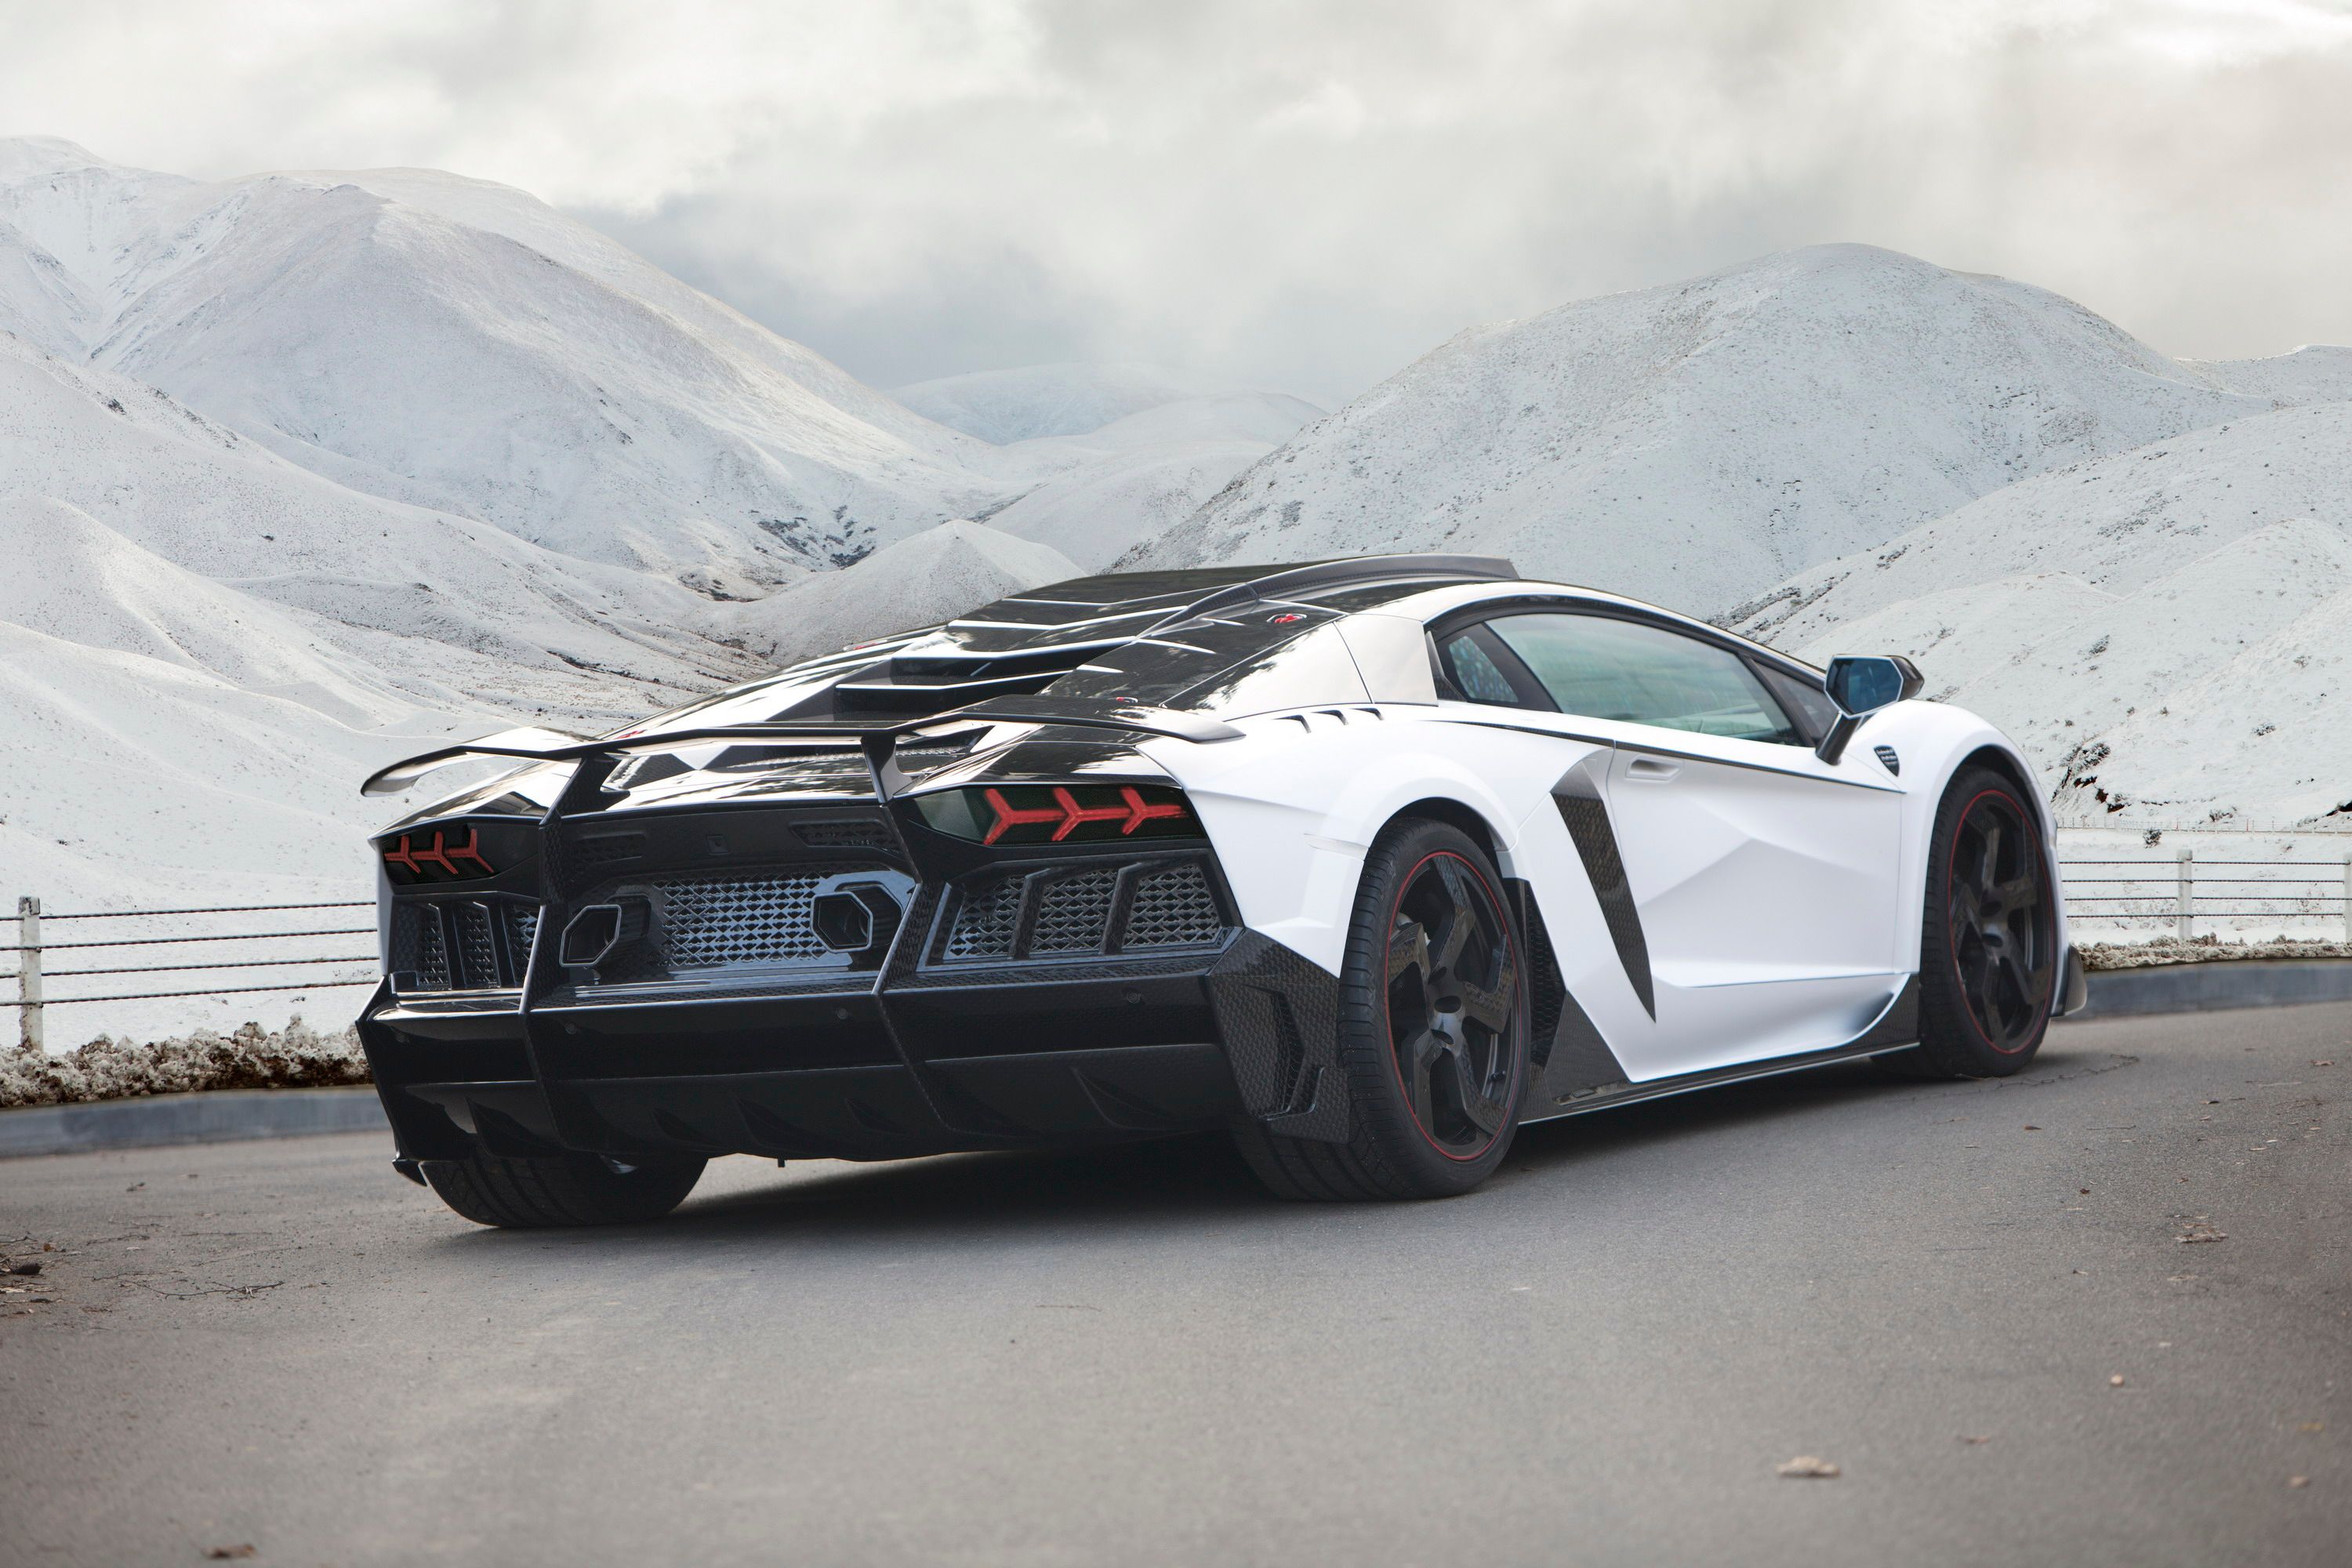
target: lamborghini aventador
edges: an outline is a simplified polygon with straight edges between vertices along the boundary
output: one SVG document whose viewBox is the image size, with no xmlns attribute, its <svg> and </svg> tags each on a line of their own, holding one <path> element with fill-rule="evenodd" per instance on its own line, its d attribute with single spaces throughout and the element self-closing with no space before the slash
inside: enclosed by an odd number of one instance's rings
<svg viewBox="0 0 2352 1568">
<path fill-rule="evenodd" d="M 1398 1199 L 1464 1193 L 1496 1169 L 1520 1124 L 1864 1057 L 1931 1078 L 2014 1073 L 2084 989 L 2058 897 L 2051 823 L 2025 757 L 1981 718 L 1921 697 L 1919 672 L 1900 657 L 1839 658 L 1824 671 L 1694 619 L 1602 592 L 1519 579 L 1507 561 L 1394 555 L 1305 565 L 1097 575 L 1013 595 L 946 625 L 848 647 L 601 739 L 518 730 L 409 759 L 367 782 L 379 794 L 471 758 L 521 765 L 412 814 L 375 838 L 384 975 L 359 1026 L 406 1173 L 473 1221 L 527 1226 L 651 1219 L 680 1203 L 712 1156 L 870 1160 L 1227 1129 L 1265 1184 L 1286 1198 Z"/>
</svg>

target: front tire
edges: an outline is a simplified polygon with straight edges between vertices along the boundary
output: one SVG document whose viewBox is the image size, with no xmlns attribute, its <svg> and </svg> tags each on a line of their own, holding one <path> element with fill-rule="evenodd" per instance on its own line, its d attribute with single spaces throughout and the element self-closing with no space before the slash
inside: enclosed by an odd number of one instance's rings
<svg viewBox="0 0 2352 1568">
<path fill-rule="evenodd" d="M 1921 1046 L 1895 1059 L 1931 1076 L 1979 1078 L 2013 1075 L 2032 1060 L 2043 1038 L 2062 971 L 2056 928 L 2057 893 L 2037 815 L 2004 775 L 1971 765 L 1957 773 L 1937 811 L 1927 868 L 1921 954 Z"/>
<path fill-rule="evenodd" d="M 1258 1176 L 1278 1197 L 1307 1200 L 1391 1200 L 1456 1195 L 1476 1187 L 1502 1163 L 1513 1140 L 1528 1077 L 1529 1009 L 1523 944 L 1494 865 L 1472 839 L 1449 825 L 1406 817 L 1385 828 L 1365 858 L 1339 985 L 1339 1057 L 1349 1091 L 1349 1135 L 1345 1144 L 1285 1137 L 1254 1122 L 1236 1128 L 1235 1142 Z"/>
<path fill-rule="evenodd" d="M 699 1179 L 707 1161 L 695 1159 L 618 1168 L 600 1156 L 574 1152 L 548 1158 L 506 1158 L 478 1150 L 466 1159 L 420 1161 L 420 1170 L 436 1194 L 457 1215 L 479 1224 L 505 1228 L 536 1228 L 643 1223 L 667 1215 L 681 1203 Z"/>
</svg>

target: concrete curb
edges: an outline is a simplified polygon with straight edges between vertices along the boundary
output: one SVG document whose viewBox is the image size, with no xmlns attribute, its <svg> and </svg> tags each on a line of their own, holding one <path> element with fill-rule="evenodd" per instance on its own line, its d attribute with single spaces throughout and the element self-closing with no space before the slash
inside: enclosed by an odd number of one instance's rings
<svg viewBox="0 0 2352 1568">
<path fill-rule="evenodd" d="M 390 1131 L 377 1095 L 372 1087 L 213 1091 L 0 1110 L 0 1158 L 368 1131 Z"/>
<path fill-rule="evenodd" d="M 2084 1019 L 2321 1003 L 2352 1000 L 2352 960 L 2323 959 L 2220 961 L 2091 973 L 2088 1006 L 2075 1016 Z"/>
<path fill-rule="evenodd" d="M 0 1110 L 0 1158 L 390 1129 L 373 1089 L 342 1089 L 213 1091 L 100 1102 Z M 2352 959 L 2221 961 L 2090 973 L 2088 1005 L 2075 1018 L 2091 1019 L 2352 1000 Z"/>
</svg>

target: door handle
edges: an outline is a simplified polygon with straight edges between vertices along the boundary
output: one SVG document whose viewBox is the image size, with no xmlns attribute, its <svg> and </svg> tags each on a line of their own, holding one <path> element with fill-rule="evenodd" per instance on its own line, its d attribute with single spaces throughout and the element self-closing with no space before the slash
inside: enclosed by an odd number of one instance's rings
<svg viewBox="0 0 2352 1568">
<path fill-rule="evenodd" d="M 1637 757 L 1631 761 L 1627 769 L 1627 776 L 1631 779 L 1656 782 L 1665 782 L 1677 776 L 1680 771 L 1679 765 L 1646 757 Z"/>
</svg>

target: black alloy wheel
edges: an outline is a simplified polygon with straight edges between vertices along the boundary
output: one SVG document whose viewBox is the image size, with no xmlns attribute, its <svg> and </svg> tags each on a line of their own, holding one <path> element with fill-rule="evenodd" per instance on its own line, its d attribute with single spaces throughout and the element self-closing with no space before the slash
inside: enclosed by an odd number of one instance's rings
<svg viewBox="0 0 2352 1568">
<path fill-rule="evenodd" d="M 1964 807 L 1957 826 L 1948 880 L 1949 935 L 1962 994 L 1974 1024 L 1990 1048 L 2011 1055 L 2023 1048 L 2040 1027 L 2057 963 L 2041 847 L 2014 799 L 2004 791 L 1990 790 L 1979 794 Z"/>
<path fill-rule="evenodd" d="M 2018 1071 L 2039 1047 L 2050 1016 L 2063 962 L 2057 942 L 2057 895 L 2038 818 L 2005 777 L 1972 765 L 1957 773 L 1939 809 L 1931 852 L 1921 952 L 1922 1045 L 1912 1065 L 1946 1076 L 1998 1076 Z"/>
<path fill-rule="evenodd" d="M 1234 1126 L 1235 1142 L 1258 1176 L 1276 1194 L 1293 1199 L 1367 1200 L 1451 1196 L 1473 1190 L 1500 1164 L 1511 1146 L 1529 1078 L 1530 1009 L 1523 942 L 1501 879 L 1481 846 L 1452 825 L 1407 816 L 1388 825 L 1365 857 L 1339 979 L 1336 1042 L 1349 1112 L 1345 1142 L 1282 1135 L 1252 1118 Z"/>
<path fill-rule="evenodd" d="M 1517 1008 L 1520 967 L 1507 917 L 1479 869 L 1456 852 L 1434 849 L 1409 872 L 1391 920 L 1386 992 L 1388 1033 L 1398 1081 L 1415 1122 L 1433 1147 L 1451 1160 L 1475 1160 L 1502 1132 L 1511 1110 L 1513 1028 Z"/>
</svg>

